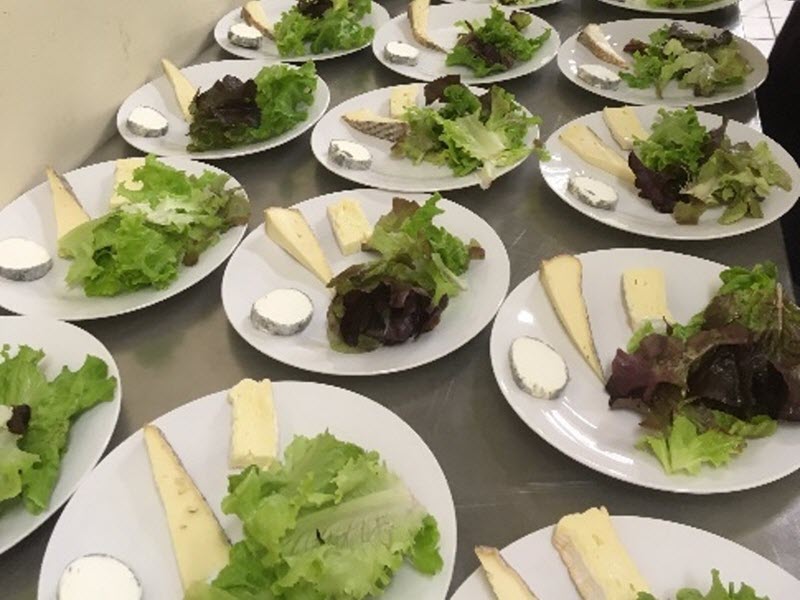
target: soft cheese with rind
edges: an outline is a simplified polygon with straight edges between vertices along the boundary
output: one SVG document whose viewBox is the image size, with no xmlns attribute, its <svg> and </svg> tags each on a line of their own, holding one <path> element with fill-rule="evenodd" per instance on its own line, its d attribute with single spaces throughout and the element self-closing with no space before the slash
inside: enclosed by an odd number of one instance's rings
<svg viewBox="0 0 800 600">
<path fill-rule="evenodd" d="M 135 574 L 130 567 L 115 557 L 104 554 L 90 554 L 78 558 L 69 563 L 60 577 L 57 592 L 57 600 L 126 600 L 141 600 L 143 596 L 142 587 Z"/>
<path fill-rule="evenodd" d="M 373 229 L 357 199 L 351 198 L 344 198 L 327 206 L 327 215 L 338 244 L 343 255 L 350 255 L 360 251 L 363 243 L 368 241 L 372 235 Z"/>
<path fill-rule="evenodd" d="M 636 600 L 640 592 L 649 592 L 649 586 L 619 539 L 605 507 L 590 509 L 584 512 L 565 516 L 555 526 L 552 540 L 576 587 L 584 600 Z"/>
<path fill-rule="evenodd" d="M 355 129 L 365 134 L 392 142 L 396 142 L 406 135 L 409 127 L 407 122 L 394 118 L 379 115 L 370 109 L 364 108 L 344 114 L 342 118 L 346 123 Z"/>
<path fill-rule="evenodd" d="M 618 74 L 612 71 L 603 65 L 595 64 L 584 64 L 578 66 L 577 75 L 580 79 L 593 86 L 603 89 L 617 89 L 621 83 L 621 79 Z"/>
<path fill-rule="evenodd" d="M 244 22 L 260 31 L 262 35 L 270 39 L 274 39 L 274 30 L 272 25 L 269 21 L 264 10 L 260 0 L 250 0 L 241 8 L 240 16 Z"/>
<path fill-rule="evenodd" d="M 294 335 L 304 330 L 312 319 L 314 310 L 313 303 L 307 295 L 299 290 L 291 288 L 279 288 L 269 292 L 254 302 L 251 311 L 251 321 L 255 327 L 275 335 L 286 336 Z"/>
<path fill-rule="evenodd" d="M 257 49 L 261 47 L 264 36 L 257 28 L 242 22 L 233 24 L 229 29 L 227 37 L 231 43 L 240 47 L 250 49 Z"/>
<path fill-rule="evenodd" d="M 517 571 L 508 564 L 496 548 L 483 546 L 475 547 L 475 553 L 479 560 L 488 581 L 497 600 L 538 600 Z"/>
<path fill-rule="evenodd" d="M 644 140 L 648 138 L 649 134 L 643 126 L 636 113 L 634 108 L 629 106 L 621 107 L 605 107 L 603 110 L 603 117 L 606 124 L 614 139 L 623 150 L 632 150 L 637 139 Z"/>
<path fill-rule="evenodd" d="M 50 271 L 53 265 L 52 258 L 45 248 L 33 241 L 23 238 L 8 238 L 0 241 L 0 276 L 13 281 L 29 282 L 40 279 Z"/>
<path fill-rule="evenodd" d="M 166 76 L 172 87 L 180 111 L 187 123 L 192 122 L 192 116 L 190 107 L 198 91 L 197 87 L 192 84 L 179 68 L 167 59 L 162 59 L 162 67 Z"/>
<path fill-rule="evenodd" d="M 647 322 L 652 322 L 657 326 L 667 322 L 672 322 L 673 318 L 667 305 L 666 285 L 664 272 L 656 268 L 636 268 L 624 270 L 622 277 L 622 288 L 624 304 L 631 329 L 635 331 Z"/>
<path fill-rule="evenodd" d="M 573 175 L 569 177 L 567 189 L 580 200 L 589 206 L 607 210 L 611 210 L 616 206 L 618 199 L 617 193 L 612 187 L 601 181 L 590 177 L 578 175 Z"/>
<path fill-rule="evenodd" d="M 140 167 L 145 165 L 145 157 L 129 157 L 131 158 L 118 159 L 115 163 L 115 173 L 114 177 L 112 195 L 109 202 L 109 207 L 114 210 L 127 203 L 129 200 L 118 192 L 120 185 L 124 185 L 125 188 L 134 191 L 140 190 L 143 184 L 139 181 L 134 181 L 134 172 Z"/>
<path fill-rule="evenodd" d="M 411 45 L 401 41 L 389 41 L 384 48 L 384 56 L 387 61 L 391 63 L 410 66 L 414 66 L 418 64 L 420 51 Z"/>
<path fill-rule="evenodd" d="M 411 29 L 412 35 L 419 44 L 426 48 L 446 53 L 447 51 L 429 37 L 428 30 L 428 26 L 430 6 L 430 0 L 411 0 L 408 6 L 407 14 Z"/>
<path fill-rule="evenodd" d="M 339 140 L 335 139 L 330 141 L 328 155 L 331 160 L 336 164 L 345 168 L 355 170 L 366 170 L 370 168 L 372 164 L 372 155 L 368 148 L 356 142 L 349 140 Z"/>
<path fill-rule="evenodd" d="M 165 116 L 154 108 L 147 106 L 138 106 L 132 110 L 127 119 L 126 125 L 133 134 L 138 136 L 151 138 L 164 136 L 170 127 Z"/>
<path fill-rule="evenodd" d="M 509 352 L 509 357 L 514 380 L 521 389 L 535 397 L 551 399 L 557 397 L 568 383 L 569 377 L 568 369 L 564 359 L 550 346 L 541 340 L 523 335 L 512 342 Z"/>
<path fill-rule="evenodd" d="M 326 285 L 332 277 L 332 271 L 321 247 L 311 228 L 305 218 L 299 210 L 290 208 L 270 207 L 265 210 L 265 225 L 267 236 L 282 248 Z"/>
<path fill-rule="evenodd" d="M 57 236 L 58 240 L 77 227 L 89 221 L 90 219 L 67 180 L 49 166 L 46 171 L 51 192 L 57 229 Z"/>
<path fill-rule="evenodd" d="M 595 24 L 589 24 L 583 28 L 577 37 L 577 41 L 583 45 L 598 58 L 603 61 L 623 68 L 627 68 L 628 64 L 624 58 L 611 46 L 599 25 Z"/>
<path fill-rule="evenodd" d="M 574 123 L 564 128 L 558 138 L 571 150 L 588 163 L 608 173 L 618 177 L 629 183 L 634 183 L 636 177 L 628 164 L 627 160 L 620 156 L 617 152 L 602 141 L 593 130 L 583 123 Z"/>
<path fill-rule="evenodd" d="M 277 459 L 279 447 L 278 424 L 271 383 L 268 379 L 257 381 L 245 378 L 229 390 L 228 399 L 231 406 L 232 424 L 229 464 L 232 469 L 242 469 L 251 465 L 256 465 L 263 468 L 272 464 Z"/>
</svg>

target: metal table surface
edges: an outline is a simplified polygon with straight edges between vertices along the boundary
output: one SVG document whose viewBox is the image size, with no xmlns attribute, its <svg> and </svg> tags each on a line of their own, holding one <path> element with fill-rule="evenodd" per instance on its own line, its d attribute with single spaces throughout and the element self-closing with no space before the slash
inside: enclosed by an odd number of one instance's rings
<svg viewBox="0 0 800 600">
<path fill-rule="evenodd" d="M 490 326 L 459 350 L 434 363 L 399 374 L 361 378 L 320 376 L 277 363 L 254 350 L 237 335 L 225 318 L 220 298 L 222 267 L 203 282 L 165 302 L 133 314 L 81 324 L 108 346 L 118 363 L 123 383 L 122 413 L 109 450 L 149 421 L 180 405 L 232 385 L 243 377 L 319 381 L 348 388 L 380 402 L 409 423 L 433 450 L 450 482 L 458 516 L 458 551 L 451 592 L 478 566 L 471 550 L 476 543 L 503 546 L 533 530 L 552 524 L 563 514 L 603 503 L 614 514 L 632 514 L 678 521 L 709 530 L 743 544 L 800 578 L 800 496 L 800 472 L 760 489 L 731 494 L 699 497 L 650 491 L 603 476 L 561 454 L 528 429 L 506 403 L 495 382 L 488 358 Z M 535 160 L 531 159 L 486 191 L 473 189 L 446 194 L 487 219 L 505 242 L 511 258 L 511 289 L 536 269 L 540 259 L 562 252 L 574 253 L 612 247 L 646 247 L 689 253 L 728 264 L 745 264 L 768 259 L 776 261 L 788 278 L 785 251 L 777 224 L 730 240 L 674 243 L 655 240 L 611 229 L 582 216 L 557 198 L 544 183 Z M 320 194 L 355 187 L 324 169 L 312 156 L 308 133 L 277 150 L 216 163 L 243 183 L 254 205 L 251 228 L 263 222 L 262 208 L 271 205 L 287 206 Z M 544 137 L 569 120 L 603 107 L 605 102 L 565 80 L 554 61 L 539 73 L 504 84 L 522 103 L 544 118 Z M 41 560 L 56 516 L 0 558 L 0 597 L 10 600 L 34 599 Z M 378 63 L 368 49 L 347 57 L 318 63 L 318 71 L 331 87 L 332 106 L 363 91 L 404 81 Z M 586 23 L 643 16 L 591 0 L 568 0 L 536 11 L 566 38 Z M 746 123 L 756 117 L 755 98 L 751 96 L 709 109 Z M 117 136 L 96 152 L 89 163 L 136 154 Z M 693 19 L 731 28 L 740 20 L 737 8 L 730 8 Z M 211 47 L 196 62 L 226 57 L 224 51 Z M 387 7 L 393 16 L 404 10 L 404 0 L 388 0 Z"/>
</svg>

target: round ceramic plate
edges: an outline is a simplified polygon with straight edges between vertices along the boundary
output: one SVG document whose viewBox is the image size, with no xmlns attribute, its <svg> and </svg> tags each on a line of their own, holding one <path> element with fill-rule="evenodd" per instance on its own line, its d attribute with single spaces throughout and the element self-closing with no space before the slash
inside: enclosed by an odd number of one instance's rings
<svg viewBox="0 0 800 600">
<path fill-rule="evenodd" d="M 406 158 L 393 156 L 391 150 L 393 143 L 355 130 L 341 118 L 344 114 L 362 109 L 369 109 L 381 116 L 389 116 L 389 105 L 392 91 L 397 85 L 364 93 L 347 100 L 330 110 L 320 121 L 312 132 L 311 144 L 314 155 L 323 166 L 339 176 L 359 184 L 382 189 L 409 192 L 447 191 L 481 185 L 481 181 L 477 172 L 458 177 L 447 165 L 437 165 L 427 162 L 416 164 Z M 331 140 L 353 140 L 368 148 L 372 156 L 372 166 L 366 170 L 348 169 L 333 162 L 329 157 L 329 149 Z M 524 162 L 524 158 L 515 164 L 497 169 L 494 179 L 504 175 Z M 539 135 L 539 128 L 535 126 L 529 130 L 526 143 L 531 146 Z M 470 87 L 477 94 L 485 93 L 483 89 Z M 422 84 L 420 84 L 418 103 L 422 102 Z"/>
<path fill-rule="evenodd" d="M 507 5 L 510 8 L 527 10 L 549 6 L 556 4 L 563 0 L 540 0 L 526 1 L 524 0 L 517 3 L 511 3 Z M 444 0 L 445 2 L 452 3 L 466 2 L 478 4 L 495 4 L 494 0 Z"/>
<path fill-rule="evenodd" d="M 766 78 L 768 71 L 768 64 L 764 55 L 751 43 L 739 37 L 735 38 L 741 54 L 753 68 L 742 84 L 726 88 L 709 97 L 695 96 L 692 88 L 679 88 L 677 81 L 671 81 L 663 91 L 662 98 L 658 97 L 654 88 L 638 89 L 631 87 L 623 80 L 617 89 L 605 89 L 589 84 L 577 76 L 578 66 L 588 64 L 600 64 L 614 71 L 619 71 L 617 67 L 602 61 L 591 53 L 589 49 L 577 41 L 578 32 L 567 39 L 558 51 L 558 64 L 561 71 L 571 82 L 588 91 L 606 98 L 629 104 L 658 104 L 678 106 L 692 105 L 699 106 L 726 102 L 753 92 Z M 615 50 L 632 65 L 634 60 L 631 55 L 622 51 L 631 39 L 638 39 L 647 42 L 651 33 L 676 21 L 672 19 L 643 19 L 622 20 L 601 24 L 602 30 Z M 677 21 L 690 31 L 717 32 L 721 29 L 702 24 L 684 21 Z"/>
<path fill-rule="evenodd" d="M 246 155 L 264 151 L 280 146 L 296 138 L 313 126 L 327 110 L 330 98 L 328 85 L 318 76 L 313 104 L 309 107 L 307 119 L 291 129 L 268 140 L 227 149 L 192 152 L 187 150 L 189 127 L 180 111 L 172 87 L 163 75 L 133 92 L 123 103 L 117 113 L 117 127 L 120 134 L 129 144 L 143 152 L 164 156 L 182 156 L 199 159 L 220 159 Z M 263 60 L 224 60 L 190 66 L 181 70 L 188 79 L 201 90 L 206 90 L 225 75 L 233 75 L 243 80 L 255 77 L 263 67 L 276 63 Z M 165 136 L 150 138 L 134 135 L 127 127 L 127 119 L 133 109 L 141 105 L 153 107 L 165 116 L 170 128 Z"/>
<path fill-rule="evenodd" d="M 594 112 L 565 125 L 550 136 L 545 145 L 552 157 L 549 161 L 541 163 L 542 174 L 549 187 L 568 204 L 588 217 L 617 229 L 656 238 L 683 240 L 707 240 L 734 236 L 761 228 L 775 221 L 788 211 L 796 203 L 800 181 L 800 171 L 796 162 L 780 145 L 756 130 L 735 121 L 728 121 L 727 134 L 734 143 L 745 141 L 752 145 L 761 141 L 766 141 L 776 162 L 790 174 L 794 187 L 790 192 L 773 186 L 769 195 L 761 204 L 764 216 L 760 218 L 744 218 L 728 226 L 718 223 L 724 208 L 718 207 L 707 210 L 696 225 L 679 225 L 671 214 L 658 213 L 647 199 L 640 198 L 634 185 L 589 164 L 562 143 L 558 136 L 572 123 L 582 123 L 587 125 L 610 147 L 625 155 L 618 147 L 606 125 L 601 112 Z M 588 206 L 566 189 L 571 175 L 587 175 L 607 183 L 617 190 L 618 202 L 615 209 L 607 210 Z M 634 109 L 647 131 L 657 115 L 658 107 L 645 106 Z M 710 113 L 698 112 L 699 121 L 709 129 L 719 127 L 722 118 Z"/>
<path fill-rule="evenodd" d="M 26 317 L 0 317 L 0 345 L 9 345 L 12 353 L 16 354 L 18 346 L 25 345 L 44 351 L 45 356 L 40 366 L 48 380 L 55 378 L 65 366 L 72 370 L 80 369 L 88 355 L 93 355 L 103 360 L 108 366 L 109 376 L 113 376 L 117 381 L 114 397 L 110 402 L 101 403 L 77 418 L 70 429 L 69 443 L 61 465 L 57 483 L 53 491 L 48 508 L 38 515 L 29 514 L 19 501 L 12 501 L 0 514 L 0 555 L 28 535 L 55 513 L 70 497 L 83 479 L 94 467 L 104 451 L 116 426 L 121 404 L 121 387 L 119 371 L 109 351 L 94 337 L 76 326 L 49 319 Z"/>
<path fill-rule="evenodd" d="M 719 569 L 722 581 L 744 582 L 755 588 L 757 593 L 777 600 L 800 597 L 800 582 L 785 571 L 761 556 L 731 541 L 711 533 L 685 525 L 656 519 L 630 516 L 612 517 L 614 529 L 657 598 L 674 598 L 677 591 L 684 587 L 698 588 L 704 595 L 711 587 L 711 569 Z M 550 526 L 523 537 L 502 550 L 503 557 L 517 571 L 540 600 L 581 600 L 551 540 L 554 527 Z M 478 569 L 458 589 L 451 600 L 495 600 L 483 573 Z"/>
<path fill-rule="evenodd" d="M 331 349 L 327 340 L 326 313 L 333 295 L 319 280 L 267 237 L 262 226 L 252 231 L 233 256 L 226 270 L 222 287 L 223 304 L 230 323 L 247 342 L 264 354 L 276 360 L 305 370 L 333 375 L 372 375 L 405 370 L 431 362 L 456 350 L 475 336 L 491 321 L 508 291 L 510 266 L 505 247 L 491 226 L 469 210 L 447 200 L 441 200 L 438 205 L 444 212 L 434 221 L 463 240 L 477 239 L 486 251 L 486 259 L 473 262 L 464 278 L 469 288 L 451 300 L 438 327 L 415 340 L 367 353 L 340 353 Z M 302 213 L 315 233 L 334 273 L 339 273 L 350 265 L 375 259 L 365 252 L 343 257 L 336 242 L 326 215 L 326 206 L 343 198 L 353 198 L 359 202 L 370 222 L 375 223 L 379 217 L 391 211 L 393 193 L 374 190 L 350 190 L 317 197 L 295 205 Z M 255 328 L 250 321 L 251 307 L 258 298 L 275 288 L 296 288 L 307 294 L 316 308 L 311 323 L 303 332 L 293 336 L 276 336 Z M 407 196 L 422 204 L 427 196 Z"/>
<path fill-rule="evenodd" d="M 298 62 L 323 60 L 335 58 L 356 52 L 369 46 L 369 42 L 360 47 L 349 50 L 331 50 L 316 54 L 281 57 L 274 41 L 267 38 L 263 38 L 262 45 L 259 49 L 250 49 L 235 45 L 228 38 L 228 33 L 232 25 L 243 22 L 240 15 L 242 8 L 236 8 L 228 13 L 219 20 L 214 30 L 214 36 L 217 43 L 228 52 L 239 57 L 249 59 L 266 59 L 271 61 Z M 261 0 L 264 10 L 270 23 L 277 23 L 283 13 L 289 10 L 297 4 L 294 0 Z M 385 8 L 376 2 L 372 2 L 372 12 L 361 19 L 362 26 L 371 26 L 376 31 L 391 19 Z"/>
<path fill-rule="evenodd" d="M 74 559 L 88 553 L 105 553 L 121 559 L 133 569 L 143 586 L 145 598 L 182 598 L 183 594 L 162 505 L 153 481 L 142 433 L 138 431 L 112 451 L 85 481 L 66 508 L 53 531 L 43 560 L 38 587 L 38 599 L 49 600 L 55 597 L 57 582 L 65 566 Z M 412 428 L 387 409 L 367 398 L 341 388 L 308 382 L 273 382 L 282 450 L 297 435 L 313 436 L 328 431 L 339 438 L 379 452 L 391 470 L 398 474 L 416 498 L 436 518 L 441 533 L 440 550 L 445 564 L 434 578 L 420 574 L 407 565 L 400 568 L 382 597 L 391 600 L 414 598 L 421 600 L 440 600 L 445 597 L 452 574 L 456 544 L 456 526 L 454 504 L 446 479 L 434 455 Z M 230 537 L 235 541 L 241 538 L 241 524 L 235 516 L 222 514 L 220 504 L 227 491 L 228 461 L 230 438 L 230 411 L 226 392 L 219 392 L 178 408 L 153 421 L 164 434 Z"/>
<path fill-rule="evenodd" d="M 557 56 L 560 40 L 557 30 L 544 20 L 532 15 L 533 23 L 522 32 L 527 37 L 532 38 L 541 34 L 547 29 L 551 30 L 551 36 L 529 61 L 517 63 L 505 72 L 483 77 L 476 77 L 470 69 L 460 66 L 446 66 L 445 61 L 446 55 L 442 52 L 422 47 L 414 40 L 407 15 L 403 13 L 385 24 L 376 34 L 372 45 L 374 53 L 378 60 L 388 68 L 402 75 L 418 81 L 431 81 L 448 74 L 459 74 L 464 83 L 486 84 L 510 80 L 530 74 L 542 68 Z M 457 26 L 457 21 L 466 20 L 472 22 L 485 19 L 490 15 L 490 5 L 464 2 L 460 3 L 456 11 L 451 5 L 430 6 L 428 33 L 430 39 L 449 51 L 455 44 L 459 33 L 463 33 L 463 29 Z M 387 61 L 384 55 L 385 45 L 392 41 L 402 41 L 417 47 L 420 52 L 418 64 L 414 66 L 396 64 Z M 509 14 L 515 9 L 508 7 L 499 7 Z"/>
<path fill-rule="evenodd" d="M 718 0 L 695 6 L 675 7 L 667 7 L 653 6 L 646 0 L 600 0 L 601 2 L 613 6 L 642 12 L 679 15 L 684 14 L 691 14 L 711 12 L 730 6 L 737 5 L 739 0 Z"/>
<path fill-rule="evenodd" d="M 162 290 L 146 289 L 113 297 L 87 297 L 81 287 L 70 288 L 64 280 L 72 262 L 58 257 L 55 221 L 49 184 L 45 182 L 28 191 L 0 211 L 0 238 L 21 237 L 34 241 L 45 247 L 53 258 L 53 269 L 44 277 L 34 282 L 20 282 L 0 279 L 0 306 L 16 313 L 72 321 L 101 318 L 119 315 L 150 306 L 175 295 L 197 283 L 214 271 L 233 251 L 245 233 L 246 226 L 235 227 L 223 234 L 217 244 L 202 253 L 197 264 L 191 267 L 181 267 L 178 277 L 171 285 Z M 114 183 L 115 160 L 81 168 L 64 174 L 89 216 L 96 218 L 108 211 Z M 221 169 L 182 158 L 166 158 L 164 163 L 193 174 L 199 174 L 206 170 L 222 173 Z M 235 179 L 228 181 L 228 187 L 241 187 Z"/>
<path fill-rule="evenodd" d="M 696 476 L 666 474 L 656 458 L 634 447 L 644 430 L 639 427 L 640 416 L 630 411 L 609 409 L 604 386 L 575 349 L 554 312 L 539 281 L 538 273 L 534 273 L 515 288 L 501 307 L 492 330 L 490 349 L 493 371 L 503 394 L 513 409 L 528 426 L 547 442 L 571 458 L 606 475 L 641 486 L 673 492 L 700 494 L 729 492 L 757 487 L 781 478 L 800 468 L 800 425 L 782 422 L 772 437 L 748 441 L 747 449 L 723 468 L 705 468 Z M 676 320 L 685 323 L 693 315 L 704 308 L 721 283 L 717 275 L 724 269 L 722 265 L 687 255 L 643 249 L 615 249 L 579 254 L 583 267 L 583 290 L 599 358 L 607 376 L 617 348 L 625 348 L 632 333 L 628 325 L 620 290 L 622 273 L 629 268 L 656 268 L 664 272 L 669 307 Z M 551 345 L 567 362 L 571 380 L 560 396 L 553 400 L 538 399 L 522 391 L 513 380 L 508 357 L 510 344 L 522 335 L 536 337 Z"/>
</svg>

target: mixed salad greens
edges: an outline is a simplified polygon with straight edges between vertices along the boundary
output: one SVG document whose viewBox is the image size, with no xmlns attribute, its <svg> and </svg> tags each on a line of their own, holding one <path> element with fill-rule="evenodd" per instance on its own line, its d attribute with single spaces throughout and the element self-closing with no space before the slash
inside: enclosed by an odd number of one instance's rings
<svg viewBox="0 0 800 600">
<path fill-rule="evenodd" d="M 107 363 L 96 357 L 88 355 L 80 369 L 72 371 L 65 366 L 53 381 L 48 381 L 39 365 L 45 356 L 44 352 L 22 345 L 13 356 L 7 344 L 0 351 L 0 413 L 3 417 L 0 423 L 0 510 L 19 497 L 30 513 L 37 514 L 46 510 L 58 479 L 62 459 L 67 449 L 70 427 L 76 418 L 99 403 L 109 401 L 113 398 L 117 383 L 115 378 L 109 376 Z"/>
<path fill-rule="evenodd" d="M 684 588 L 678 591 L 674 600 L 770 600 L 765 596 L 758 596 L 755 590 L 747 584 L 741 583 L 737 591 L 735 584 L 731 582 L 726 587 L 721 581 L 719 573 L 716 569 L 712 571 L 712 585 L 709 591 L 705 594 L 695 588 Z M 641 592 L 638 595 L 637 600 L 657 600 L 652 594 Z"/>
<path fill-rule="evenodd" d="M 216 82 L 213 86 L 197 95 L 190 108 L 192 119 L 189 130 L 190 143 L 187 150 L 194 152 L 230 148 L 266 140 L 282 134 L 308 118 L 308 108 L 313 105 L 317 81 L 315 66 L 311 61 L 298 68 L 283 64 L 266 66 L 252 79 L 243 81 L 234 76 L 228 75 Z"/>
<path fill-rule="evenodd" d="M 309 48 L 312 54 L 318 54 L 330 50 L 352 50 L 363 46 L 371 41 L 375 32 L 371 26 L 363 26 L 361 22 L 364 16 L 372 12 L 372 0 L 300 0 L 293 8 L 282 14 L 274 29 L 274 36 L 277 48 L 282 58 L 307 54 Z"/>
<path fill-rule="evenodd" d="M 536 149 L 525 142 L 531 128 L 541 123 L 541 118 L 531 115 L 515 100 L 513 95 L 497 86 L 492 86 L 488 93 L 478 96 L 461 83 L 458 76 L 451 75 L 436 80 L 424 86 L 425 107 L 410 107 L 402 117 L 409 125 L 406 135 L 393 145 L 393 153 L 419 163 L 424 161 L 449 166 L 458 177 L 478 171 L 483 187 L 487 187 L 496 176 L 499 168 L 512 165 L 525 158 Z"/>
<path fill-rule="evenodd" d="M 718 0 L 647 0 L 647 4 L 652 7 L 676 9 L 687 8 L 691 8 L 703 6 L 717 2 Z"/>
<path fill-rule="evenodd" d="M 128 189 L 122 183 L 116 191 L 128 201 L 103 216 L 78 226 L 59 241 L 59 254 L 73 260 L 65 280 L 72 286 L 82 286 L 87 296 L 113 296 L 147 287 L 166 288 L 177 278 L 180 265 L 194 266 L 202 252 L 217 242 L 221 234 L 233 227 L 248 224 L 250 212 L 249 201 L 241 189 L 227 188 L 229 176 L 207 170 L 199 176 L 191 175 L 162 163 L 153 156 L 147 156 L 144 165 L 135 170 L 132 179 L 140 185 L 139 189 Z"/>
<path fill-rule="evenodd" d="M 496 6 L 492 6 L 490 16 L 481 22 L 458 21 L 458 25 L 466 31 L 459 35 L 453 50 L 447 55 L 446 62 L 447 66 L 465 66 L 472 70 L 477 77 L 484 77 L 509 70 L 516 62 L 530 60 L 549 38 L 551 33 L 549 28 L 540 35 L 529 39 L 522 33 L 533 20 L 530 14 L 522 11 L 515 11 L 509 15 Z"/>
<path fill-rule="evenodd" d="M 688 31 L 680 22 L 661 27 L 649 35 L 649 43 L 633 38 L 623 49 L 634 57 L 632 71 L 620 70 L 619 75 L 632 88 L 654 88 L 660 99 L 664 88 L 672 79 L 678 82 L 679 87 L 693 89 L 695 96 L 712 96 L 722 88 L 742 84 L 753 68 L 740 52 L 736 41 L 730 31 L 724 30 L 718 33 L 702 32 L 696 33 Z"/>
<path fill-rule="evenodd" d="M 186 600 L 253 600 L 257 599 L 355 600 L 378 595 L 389 585 L 396 570 L 407 561 L 419 572 L 432 575 L 442 570 L 443 562 L 438 550 L 439 532 L 436 521 L 414 497 L 399 478 L 387 469 L 377 452 L 369 452 L 354 444 L 341 441 L 328 432 L 312 438 L 297 436 L 285 450 L 283 463 L 275 463 L 265 470 L 253 465 L 229 478 L 228 494 L 222 502 L 223 513 L 237 515 L 244 525 L 244 539 L 231 548 L 229 561 L 212 583 L 198 582 L 187 591 Z"/>
<path fill-rule="evenodd" d="M 661 332 L 650 322 L 635 333 L 626 351 L 619 349 L 612 363 L 612 373 L 606 385 L 612 408 L 629 408 L 644 414 L 642 425 L 648 432 L 639 443 L 639 447 L 654 454 L 668 473 L 697 473 L 705 463 L 720 467 L 743 451 L 748 439 L 769 436 L 776 431 L 778 420 L 800 421 L 800 309 L 783 290 L 774 264 L 767 262 L 748 269 L 739 267 L 727 269 L 720 274 L 722 285 L 706 307 L 686 324 L 667 323 Z"/>
<path fill-rule="evenodd" d="M 788 173 L 776 163 L 766 142 L 758 142 L 754 147 L 746 142 L 732 143 L 726 134 L 727 120 L 723 119 L 721 126 L 710 131 L 700 123 L 693 107 L 670 112 L 661 108 L 647 140 L 637 140 L 629 157 L 629 164 L 636 177 L 635 183 L 641 197 L 648 199 L 659 213 L 672 213 L 677 222 L 683 224 L 696 224 L 700 216 L 710 207 L 721 206 L 726 208 L 718 220 L 722 224 L 732 224 L 746 217 L 761 218 L 763 214 L 761 204 L 769 194 L 773 185 L 788 191 L 792 189 L 792 181 Z"/>
<path fill-rule="evenodd" d="M 333 349 L 342 352 L 366 352 L 382 346 L 402 343 L 436 327 L 450 299 L 458 295 L 465 287 L 459 278 L 468 270 L 471 260 L 484 259 L 484 249 L 474 240 L 466 244 L 445 229 L 434 224 L 433 219 L 443 211 L 436 206 L 441 197 L 437 192 L 421 206 L 415 202 L 399 198 L 394 198 L 392 211 L 378 221 L 366 249 L 377 252 L 381 257 L 373 261 L 352 266 L 336 276 L 328 285 L 336 291 L 327 313 L 329 341 Z"/>
</svg>

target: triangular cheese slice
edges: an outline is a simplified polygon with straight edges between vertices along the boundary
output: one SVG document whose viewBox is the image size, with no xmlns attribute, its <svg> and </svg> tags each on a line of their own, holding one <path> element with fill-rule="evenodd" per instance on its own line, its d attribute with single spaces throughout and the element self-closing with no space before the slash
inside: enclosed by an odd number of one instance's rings
<svg viewBox="0 0 800 600">
<path fill-rule="evenodd" d="M 326 286 L 332 277 L 331 269 L 315 235 L 299 210 L 275 207 L 265 209 L 265 221 L 266 233 L 270 238 L 322 281 Z"/>
<path fill-rule="evenodd" d="M 186 122 L 192 122 L 192 117 L 190 107 L 198 90 L 183 74 L 180 69 L 167 59 L 162 59 L 162 65 L 164 72 L 172 87 L 180 110 Z"/>
<path fill-rule="evenodd" d="M 80 225 L 89 221 L 90 217 L 85 211 L 76 196 L 72 188 L 65 178 L 50 167 L 46 168 L 46 174 L 50 186 L 57 228 L 57 239 L 59 240 L 65 235 Z"/>
<path fill-rule="evenodd" d="M 411 0 L 408 6 L 407 15 L 410 24 L 413 37 L 419 44 L 426 48 L 443 52 L 448 52 L 432 40 L 431 40 L 428 34 L 428 25 L 430 5 L 430 0 Z"/>
<path fill-rule="evenodd" d="M 251 465 L 267 467 L 276 459 L 278 452 L 278 425 L 271 384 L 270 380 L 256 381 L 252 379 L 243 379 L 228 392 L 228 400 L 231 405 L 232 428 L 229 465 L 234 469 L 242 469 Z"/>
<path fill-rule="evenodd" d="M 267 17 L 260 0 L 249 0 L 242 8 L 240 15 L 244 22 L 260 31 L 264 36 L 270 39 L 274 39 L 274 30 Z"/>
<path fill-rule="evenodd" d="M 218 520 L 161 431 L 155 425 L 147 425 L 142 429 L 154 480 L 162 502 L 172 541 L 175 556 L 184 590 L 188 589 L 191 584 L 211 578 L 228 562 L 230 543 Z"/>
<path fill-rule="evenodd" d="M 496 548 L 480 546 L 475 548 L 475 553 L 479 560 L 489 583 L 497 600 L 538 600 L 516 570 L 508 564 Z"/>
<path fill-rule="evenodd" d="M 578 258 L 568 255 L 560 255 L 551 259 L 542 261 L 539 274 L 544 290 L 562 325 L 578 350 L 601 381 L 605 380 L 593 339 L 588 313 L 582 291 L 582 264 Z"/>
</svg>

